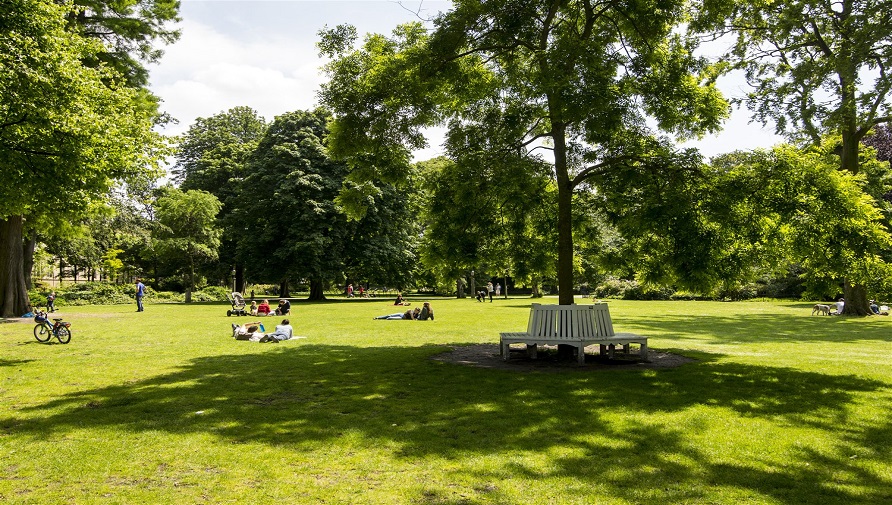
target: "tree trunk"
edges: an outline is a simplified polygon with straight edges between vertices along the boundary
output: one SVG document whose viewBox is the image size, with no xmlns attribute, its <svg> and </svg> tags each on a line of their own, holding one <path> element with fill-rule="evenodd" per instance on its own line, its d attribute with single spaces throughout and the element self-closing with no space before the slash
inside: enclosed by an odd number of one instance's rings
<svg viewBox="0 0 892 505">
<path fill-rule="evenodd" d="M 290 279 L 286 278 L 281 281 L 279 289 L 279 294 L 280 298 L 286 298 L 290 297 L 290 285 L 289 280 Z M 322 298 L 324 300 L 324 293 Z M 311 290 L 312 292 L 312 287 Z M 320 290 L 321 292 L 321 287 Z"/>
<path fill-rule="evenodd" d="M 186 285 L 185 298 L 185 303 L 191 303 L 192 301 L 191 295 L 194 287 L 194 267 L 191 263 L 190 266 L 188 276 L 188 280 Z"/>
<path fill-rule="evenodd" d="M 574 303 L 573 290 L 573 249 L 572 226 L 572 200 L 573 188 L 569 176 L 566 151 L 565 126 L 552 122 L 554 146 L 555 170 L 558 192 L 558 214 L 557 218 L 558 234 L 558 297 L 560 305 L 570 305 Z"/>
<path fill-rule="evenodd" d="M 24 220 L 23 216 L 11 216 L 6 220 L 0 220 L 0 317 L 18 317 L 32 310 L 27 290 L 23 268 L 23 224 Z"/>
<path fill-rule="evenodd" d="M 459 277 L 456 281 L 456 290 L 457 298 L 461 299 L 465 298 L 464 286 L 463 279 Z"/>
<path fill-rule="evenodd" d="M 470 292 L 474 297 L 477 294 L 475 277 L 474 275 L 474 271 L 471 271 L 470 276 L 470 280 L 469 284 L 470 288 Z"/>
<path fill-rule="evenodd" d="M 316 279 L 310 280 L 310 294 L 308 299 L 312 301 L 319 301 L 326 300 L 324 293 L 322 280 Z"/>
<path fill-rule="evenodd" d="M 24 243 L 23 252 L 23 271 L 26 289 L 31 289 L 33 286 L 32 274 L 34 262 L 34 255 L 36 247 L 36 234 L 32 233 L 32 236 Z"/>
<path fill-rule="evenodd" d="M 866 316 L 873 314 L 869 307 L 866 288 L 862 285 L 851 285 L 848 281 L 844 281 L 844 295 L 845 301 L 843 311 L 844 315 Z"/>
<path fill-rule="evenodd" d="M 235 280 L 235 291 L 244 294 L 245 287 L 245 278 L 244 265 L 237 263 L 235 266 L 235 273 L 236 271 Z"/>
<path fill-rule="evenodd" d="M 842 132 L 841 165 L 842 170 L 855 174 L 860 173 L 859 156 L 860 142 L 861 138 L 858 134 L 855 119 L 855 113 L 847 114 L 847 122 Z M 845 301 L 843 314 L 860 316 L 871 315 L 867 297 L 867 288 L 861 284 L 850 284 L 849 279 L 844 279 L 844 293 Z M 848 107 L 854 109 L 854 99 L 846 95 L 849 99 L 845 101 Z M 864 253 L 864 250 L 856 252 Z M 844 93 L 849 92 L 844 89 Z"/>
</svg>

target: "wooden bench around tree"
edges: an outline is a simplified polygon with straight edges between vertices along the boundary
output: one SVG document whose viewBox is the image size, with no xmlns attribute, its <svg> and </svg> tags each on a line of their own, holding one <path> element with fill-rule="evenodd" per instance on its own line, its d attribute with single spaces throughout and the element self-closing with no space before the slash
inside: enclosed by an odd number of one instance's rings
<svg viewBox="0 0 892 505">
<path fill-rule="evenodd" d="M 578 364 L 584 364 L 585 358 L 584 348 L 590 345 L 600 345 L 601 354 L 608 354 L 612 357 L 616 345 L 622 345 L 625 352 L 629 354 L 630 344 L 636 343 L 640 346 L 639 354 L 642 359 L 647 360 L 647 337 L 629 333 L 615 333 L 606 302 L 590 305 L 550 305 L 532 304 L 527 332 L 500 333 L 500 352 L 506 362 L 510 356 L 510 344 L 526 343 L 526 350 L 532 357 L 536 357 L 537 345 L 569 345 L 577 348 Z"/>
</svg>

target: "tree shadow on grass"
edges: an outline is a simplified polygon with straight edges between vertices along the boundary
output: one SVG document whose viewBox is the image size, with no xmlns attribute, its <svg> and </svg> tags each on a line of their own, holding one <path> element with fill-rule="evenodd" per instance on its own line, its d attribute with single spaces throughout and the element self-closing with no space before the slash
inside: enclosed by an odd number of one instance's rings
<svg viewBox="0 0 892 505">
<path fill-rule="evenodd" d="M 72 393 L 48 402 L 19 410 L 23 417 L 0 418 L 0 431 L 45 439 L 48 432 L 111 427 L 135 432 L 210 433 L 230 443 L 254 442 L 306 451 L 323 444 L 338 444 L 347 433 L 360 434 L 370 447 L 396 447 L 394 458 L 412 460 L 432 457 L 456 460 L 444 474 L 473 475 L 485 484 L 485 502 L 511 501 L 499 488 L 504 478 L 570 478 L 619 499 L 650 504 L 708 499 L 711 488 L 726 487 L 788 503 L 878 503 L 892 497 L 892 483 L 844 455 L 833 457 L 804 449 L 794 456 L 767 454 L 759 465 L 747 461 L 716 463 L 716 457 L 691 442 L 689 435 L 705 427 L 675 425 L 672 416 L 694 408 L 727 410 L 741 422 L 753 419 L 778 425 L 808 426 L 838 434 L 840 444 L 870 460 L 888 460 L 889 415 L 874 424 L 849 419 L 847 413 L 855 398 L 889 388 L 887 383 L 851 376 L 825 375 L 797 370 L 712 361 L 669 370 L 619 373 L 516 374 L 444 364 L 427 359 L 433 348 L 361 348 L 307 344 L 298 348 L 284 347 L 259 354 L 197 357 L 177 371 L 138 382 Z M 839 472 L 856 476 L 861 488 L 858 492 L 828 486 L 827 475 Z M 492 456 L 505 452 L 504 466 L 461 464 L 467 458 Z M 543 455 L 551 462 L 544 466 L 516 456 L 521 451 Z M 451 498 L 432 491 L 417 498 L 422 502 L 448 503 Z"/>
<path fill-rule="evenodd" d="M 9 367 L 26 364 L 35 361 L 32 359 L 14 360 L 0 359 L 0 367 L 5 367 L 9 366 Z"/>
<path fill-rule="evenodd" d="M 861 320 L 852 318 L 795 316 L 780 314 L 772 314 L 768 316 L 749 314 L 741 314 L 737 316 L 655 314 L 645 317 L 622 317 L 613 321 L 616 331 L 627 331 L 631 329 L 646 335 L 666 334 L 673 339 L 697 339 L 718 337 L 723 341 L 746 343 L 769 342 L 805 342 L 814 341 L 843 343 L 870 340 L 892 344 L 892 337 L 887 328 L 874 325 L 851 324 Z"/>
</svg>

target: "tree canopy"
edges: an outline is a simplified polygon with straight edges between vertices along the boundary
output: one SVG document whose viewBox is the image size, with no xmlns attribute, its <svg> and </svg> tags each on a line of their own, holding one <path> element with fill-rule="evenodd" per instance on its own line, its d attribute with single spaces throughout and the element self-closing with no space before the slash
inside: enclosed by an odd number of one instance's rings
<svg viewBox="0 0 892 505">
<path fill-rule="evenodd" d="M 839 167 L 854 174 L 860 173 L 860 142 L 876 125 L 892 121 L 892 103 L 889 99 L 892 79 L 888 72 L 892 59 L 892 32 L 889 27 L 892 19 L 892 3 L 887 0 L 845 0 L 836 3 L 814 0 L 768 3 L 743 1 L 704 0 L 700 14 L 691 27 L 718 36 L 732 33 L 737 41 L 727 56 L 736 67 L 743 69 L 753 89 L 743 101 L 755 112 L 755 117 L 764 122 L 774 121 L 777 131 L 793 139 L 819 145 L 827 135 L 838 138 Z M 846 314 L 869 314 L 864 287 L 846 282 Z"/>
<path fill-rule="evenodd" d="M 3 288 L 0 310 L 4 316 L 19 315 L 29 309 L 23 271 L 22 234 L 26 216 L 51 215 L 57 217 L 83 214 L 89 204 L 107 193 L 114 182 L 157 169 L 158 158 L 164 154 L 164 142 L 152 129 L 157 114 L 142 92 L 122 85 L 119 74 L 104 65 L 86 67 L 83 62 L 105 50 L 98 41 L 81 37 L 66 30 L 66 18 L 70 6 L 32 0 L 12 0 L 0 6 L 0 176 L 4 181 L 0 193 L 0 266 L 0 284 Z"/>
<path fill-rule="evenodd" d="M 685 18 L 684 2 L 662 2 L 657 10 L 648 4 L 512 0 L 497 2 L 459 0 L 452 10 L 437 17 L 430 35 L 418 24 L 403 25 L 390 37 L 370 35 L 360 49 L 352 49 L 356 31 L 344 26 L 322 33 L 321 52 L 336 58 L 327 67 L 331 80 L 322 87 L 321 99 L 335 113 L 331 145 L 333 154 L 347 162 L 353 179 L 365 182 L 377 177 L 395 181 L 408 162 L 410 150 L 424 145 L 423 127 L 446 123 L 451 128 L 476 128 L 476 134 L 488 141 L 492 150 L 534 156 L 539 149 L 549 149 L 557 191 L 558 277 L 561 304 L 573 303 L 572 194 L 595 174 L 622 164 L 641 162 L 648 154 L 633 149 L 643 144 L 634 139 L 651 136 L 645 125 L 649 118 L 668 131 L 685 137 L 717 129 L 728 107 L 712 84 L 713 75 L 703 61 L 692 56 L 693 40 L 680 36 L 675 28 Z"/>
</svg>

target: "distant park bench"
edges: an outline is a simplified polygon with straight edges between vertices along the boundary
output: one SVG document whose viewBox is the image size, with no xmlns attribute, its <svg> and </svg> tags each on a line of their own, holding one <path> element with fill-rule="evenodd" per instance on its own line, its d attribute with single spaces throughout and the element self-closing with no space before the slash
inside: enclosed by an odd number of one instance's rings
<svg viewBox="0 0 892 505">
<path fill-rule="evenodd" d="M 647 337 L 628 333 L 615 333 L 613 327 L 607 304 L 600 303 L 592 305 L 550 305 L 532 304 L 527 332 L 500 333 L 500 351 L 504 360 L 509 360 L 511 344 L 525 343 L 527 352 L 535 358 L 537 345 L 569 345 L 577 348 L 578 364 L 584 364 L 585 358 L 584 348 L 590 345 L 599 344 L 601 355 L 608 354 L 612 357 L 616 345 L 622 345 L 625 352 L 629 353 L 630 344 L 635 343 L 640 346 L 639 354 L 642 359 L 647 360 Z"/>
</svg>

